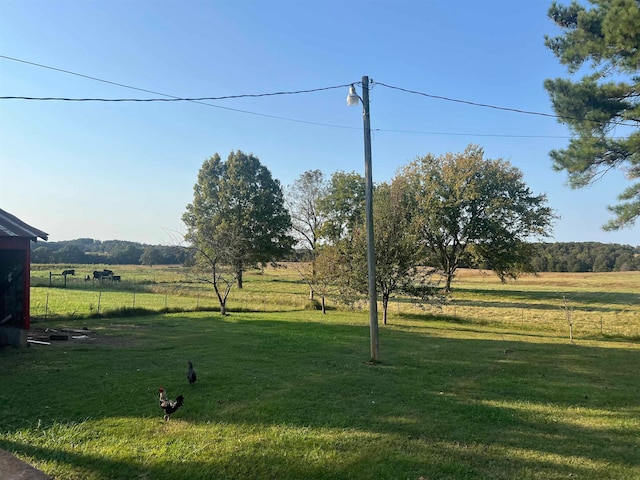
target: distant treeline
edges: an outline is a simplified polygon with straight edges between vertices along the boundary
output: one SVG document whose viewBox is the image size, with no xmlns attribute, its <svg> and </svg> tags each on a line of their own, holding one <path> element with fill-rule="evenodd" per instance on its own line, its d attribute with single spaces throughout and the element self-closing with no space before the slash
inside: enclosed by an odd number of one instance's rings
<svg viewBox="0 0 640 480">
<path fill-rule="evenodd" d="M 103 241 L 86 238 L 74 240 L 42 243 L 32 243 L 32 263 L 88 264 L 114 264 L 123 265 L 127 264 L 162 265 L 185 264 L 190 256 L 189 251 L 185 248 L 174 246 L 148 245 L 135 242 L 116 240 Z"/>
<path fill-rule="evenodd" d="M 628 245 L 597 243 L 599 242 L 570 242 L 566 243 L 542 243 L 536 244 L 536 254 L 533 260 L 533 266 L 536 271 L 563 272 L 587 272 L 636 271 L 640 270 L 640 246 L 633 247 Z"/>
<path fill-rule="evenodd" d="M 89 264 L 109 264 L 180 265 L 188 263 L 191 258 L 190 252 L 185 248 L 174 246 L 148 245 L 135 242 L 115 240 L 102 241 L 84 238 L 75 240 L 32 244 L 32 263 Z M 636 271 L 640 270 L 640 246 L 633 247 L 626 245 L 591 242 L 569 242 L 567 243 L 535 243 L 536 253 L 532 262 L 536 271 L 545 272 L 585 272 Z M 472 268 L 486 268 L 489 266 L 474 264 L 469 257 L 462 266 Z M 304 254 L 292 255 L 291 260 L 305 258 Z"/>
</svg>

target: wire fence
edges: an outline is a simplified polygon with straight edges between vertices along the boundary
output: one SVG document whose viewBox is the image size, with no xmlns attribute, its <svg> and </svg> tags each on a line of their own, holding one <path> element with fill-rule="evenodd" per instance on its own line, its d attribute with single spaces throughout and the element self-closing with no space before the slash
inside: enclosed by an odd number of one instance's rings
<svg viewBox="0 0 640 480">
<path fill-rule="evenodd" d="M 514 329 L 535 330 L 544 330 L 573 337 L 610 336 L 628 337 L 640 339 L 640 312 L 638 308 L 603 309 L 571 308 L 569 316 L 567 310 L 559 306 L 533 306 L 526 308 L 505 309 L 499 314 L 495 314 L 495 310 L 488 313 L 480 307 L 473 308 L 452 304 L 444 307 L 440 314 L 456 318 L 463 318 L 485 324 L 494 324 L 507 326 Z"/>
<path fill-rule="evenodd" d="M 86 317 L 104 315 L 111 313 L 131 311 L 136 312 L 147 311 L 151 312 L 186 311 L 220 311 L 220 303 L 214 293 L 192 293 L 188 295 L 180 291 L 172 293 L 165 292 L 156 293 L 148 292 L 103 290 L 99 291 L 50 288 L 31 288 L 30 317 L 37 319 L 48 319 L 58 317 Z M 306 308 L 308 301 L 303 295 L 280 295 L 276 297 L 251 294 L 249 293 L 237 298 L 229 298 L 226 305 L 227 311 L 282 311 Z"/>
<path fill-rule="evenodd" d="M 614 336 L 640 339 L 640 306 L 610 305 L 592 308 L 573 307 L 569 311 L 559 302 L 533 303 L 520 308 L 494 303 L 492 307 L 479 306 L 468 300 L 457 303 L 453 301 L 435 308 L 419 305 L 407 299 L 399 298 L 389 305 L 388 313 L 390 317 L 408 315 L 426 315 L 478 324 L 503 326 L 517 330 L 543 330 L 573 338 L 600 336 Z M 61 317 L 83 317 L 134 314 L 142 312 L 220 311 L 220 303 L 214 292 L 192 284 L 175 283 L 170 287 L 128 282 L 105 284 L 81 281 L 73 288 L 49 287 L 47 279 L 31 289 L 31 316 L 35 319 L 47 319 Z M 229 312 L 237 311 L 268 312 L 299 310 L 310 308 L 307 288 L 302 287 L 298 293 L 275 291 L 268 293 L 248 289 L 234 290 L 227 301 L 226 308 Z M 381 302 L 377 309 L 381 313 Z"/>
</svg>

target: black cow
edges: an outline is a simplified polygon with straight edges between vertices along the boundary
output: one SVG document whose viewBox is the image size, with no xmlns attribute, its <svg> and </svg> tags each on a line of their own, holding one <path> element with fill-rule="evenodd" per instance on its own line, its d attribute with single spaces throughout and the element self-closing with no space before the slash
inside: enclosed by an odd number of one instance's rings
<svg viewBox="0 0 640 480">
<path fill-rule="evenodd" d="M 93 280 L 98 279 L 102 281 L 106 278 L 109 279 L 113 279 L 113 271 L 106 269 L 102 270 L 104 271 L 94 271 L 93 274 Z"/>
<path fill-rule="evenodd" d="M 67 269 L 69 270 L 64 270 L 61 275 L 65 276 L 68 275 L 75 275 L 75 270 L 73 269 Z"/>
</svg>

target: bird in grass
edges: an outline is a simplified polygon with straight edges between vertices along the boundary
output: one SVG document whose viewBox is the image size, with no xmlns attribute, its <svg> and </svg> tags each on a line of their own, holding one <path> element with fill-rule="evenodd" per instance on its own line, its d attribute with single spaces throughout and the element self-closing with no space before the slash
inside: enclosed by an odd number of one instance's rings
<svg viewBox="0 0 640 480">
<path fill-rule="evenodd" d="M 193 370 L 193 365 L 191 361 L 189 361 L 188 364 L 187 378 L 189 382 L 190 385 L 193 385 L 196 381 L 196 373 L 194 369 Z"/>
<path fill-rule="evenodd" d="M 159 389 L 159 406 L 163 409 L 165 413 L 163 418 L 166 422 L 170 419 L 170 415 L 180 408 L 183 404 L 184 400 L 184 396 L 180 395 L 174 400 L 168 399 L 165 389 L 161 386 Z"/>
</svg>

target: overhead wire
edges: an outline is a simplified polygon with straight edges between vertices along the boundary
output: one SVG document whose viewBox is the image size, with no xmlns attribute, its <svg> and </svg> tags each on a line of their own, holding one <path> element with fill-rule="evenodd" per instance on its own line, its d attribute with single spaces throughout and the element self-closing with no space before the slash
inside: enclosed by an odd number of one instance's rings
<svg viewBox="0 0 640 480">
<path fill-rule="evenodd" d="M 430 94 L 422 92 L 394 86 L 379 82 L 374 82 L 378 85 L 391 89 L 422 96 L 429 98 L 464 104 L 468 105 L 481 107 L 513 112 L 522 114 L 544 116 L 544 117 L 559 118 L 558 115 L 547 113 L 526 110 L 508 107 L 502 107 L 494 105 L 458 99 L 437 95 Z"/>
<path fill-rule="evenodd" d="M 565 119 L 586 120 L 575 117 L 562 116 L 555 114 L 526 110 L 509 107 L 505 107 L 489 104 L 470 101 L 441 96 L 394 86 L 379 82 L 374 82 L 377 84 L 387 88 L 422 96 L 429 98 L 464 104 L 474 106 L 512 112 L 522 114 L 532 115 L 553 118 L 561 120 Z M 629 126 L 634 127 L 638 125 L 621 122 L 611 122 L 612 124 L 620 126 Z"/>
<path fill-rule="evenodd" d="M 188 99 L 164 93 L 115 82 L 59 68 L 33 62 L 4 55 L 0 55 L 0 58 L 2 58 L 64 73 L 88 79 L 121 87 L 162 96 L 181 101 L 186 101 L 220 109 L 281 120 L 305 124 L 335 128 L 348 129 L 357 129 L 357 127 L 353 127 L 329 124 L 298 119 L 257 112 L 212 104 L 198 99 Z M 40 98 L 34 97 L 0 97 L 0 99 L 10 100 L 14 99 L 35 100 L 40 100 Z M 51 100 L 80 101 L 89 101 L 89 99 L 65 99 L 54 97 L 42 97 Z M 92 101 L 122 101 L 125 99 L 95 99 Z M 346 86 L 337 86 L 333 87 L 326 87 L 323 89 L 336 88 L 343 88 Z M 126 101 L 141 101 L 144 99 L 130 99 Z"/>
<path fill-rule="evenodd" d="M 231 99 L 254 98 L 311 93 L 349 87 L 361 83 L 357 82 L 318 88 L 300 90 L 271 92 L 254 94 L 244 94 L 213 97 L 182 97 L 128 85 L 84 74 L 4 55 L 0 55 L 1 58 L 84 78 L 121 87 L 161 96 L 167 98 L 86 98 L 52 97 L 8 96 L 0 96 L 0 100 L 52 101 L 87 102 L 190 102 L 221 109 L 270 118 L 305 124 L 346 129 L 359 129 L 355 127 L 321 123 L 239 109 L 206 103 L 208 101 L 215 101 Z M 377 85 L 415 95 L 474 106 L 530 115 L 559 119 L 567 118 L 558 115 L 515 108 L 505 107 L 436 95 L 386 84 L 371 80 L 371 90 Z M 406 133 L 436 135 L 523 138 L 572 138 L 568 136 L 490 134 L 435 132 L 373 128 L 372 131 L 396 133 Z M 619 122 L 613 122 L 617 125 L 626 126 L 636 126 Z"/>
<path fill-rule="evenodd" d="M 53 97 L 28 97 L 24 96 L 6 97 L 0 97 L 0 99 L 46 100 L 77 101 L 102 101 L 125 102 L 185 101 L 196 102 L 208 100 L 215 100 L 258 97 L 300 94 L 349 87 L 352 83 L 326 87 L 293 91 L 284 91 L 256 94 L 246 94 L 215 97 L 186 98 L 132 86 L 95 77 L 59 68 L 2 55 L 0 57 L 10 60 L 81 77 L 92 80 L 117 86 L 162 96 L 168 98 L 151 98 L 147 99 L 131 98 L 118 98 L 114 99 L 96 98 L 75 98 Z"/>
</svg>

